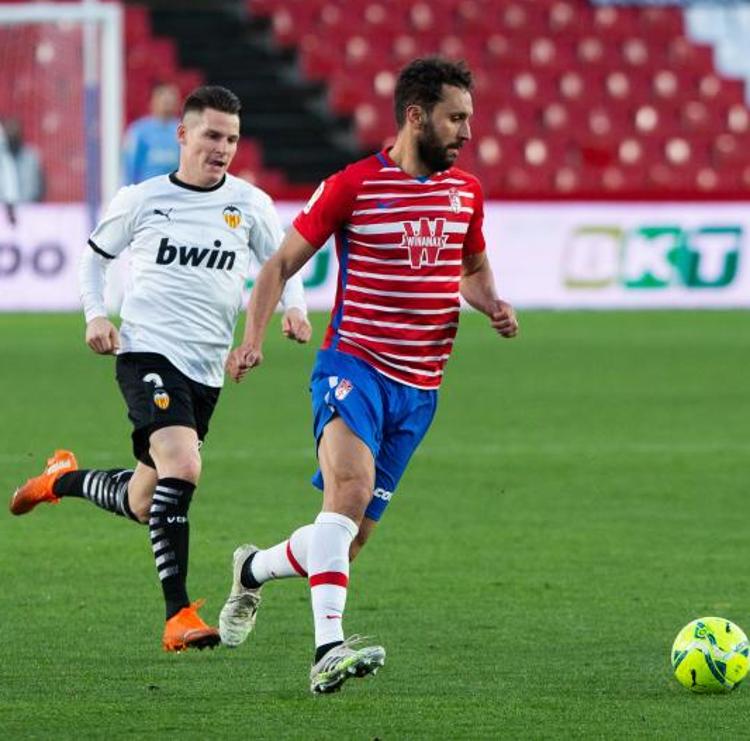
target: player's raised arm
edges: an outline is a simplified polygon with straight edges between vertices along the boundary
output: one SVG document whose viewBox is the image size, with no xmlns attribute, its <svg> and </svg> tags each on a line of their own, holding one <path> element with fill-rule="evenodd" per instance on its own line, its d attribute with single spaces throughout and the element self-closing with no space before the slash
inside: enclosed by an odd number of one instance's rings
<svg viewBox="0 0 750 741">
<path fill-rule="evenodd" d="M 512 306 L 507 302 L 499 298 L 496 291 L 494 277 L 486 252 L 482 251 L 478 253 L 468 253 L 463 257 L 462 273 L 460 285 L 460 291 L 464 299 L 474 308 L 480 311 L 489 317 L 491 326 L 502 336 L 508 338 L 516 337 L 518 330 L 518 322 Z"/>
<path fill-rule="evenodd" d="M 245 330 L 242 343 L 230 353 L 227 363 L 227 371 L 232 379 L 239 382 L 249 370 L 263 362 L 262 346 L 267 326 L 280 299 L 286 283 L 314 254 L 316 250 L 295 228 L 291 226 L 278 250 L 263 266 L 254 285 L 247 310 Z"/>
</svg>

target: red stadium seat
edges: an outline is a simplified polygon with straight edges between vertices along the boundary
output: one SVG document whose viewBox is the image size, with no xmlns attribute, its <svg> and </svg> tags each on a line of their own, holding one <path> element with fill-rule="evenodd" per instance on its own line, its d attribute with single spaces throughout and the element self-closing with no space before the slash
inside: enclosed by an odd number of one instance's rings
<svg viewBox="0 0 750 741">
<path fill-rule="evenodd" d="M 643 33 L 657 44 L 664 39 L 669 39 L 683 34 L 683 15 L 681 9 L 666 7 L 646 7 L 638 15 L 638 24 Z"/>
<path fill-rule="evenodd" d="M 142 6 L 130 5 L 125 7 L 125 39 L 126 47 L 149 38 L 151 34 L 151 24 L 148 9 Z"/>
<path fill-rule="evenodd" d="M 481 174 L 487 193 L 570 195 L 603 192 L 617 195 L 675 188 L 677 192 L 721 193 L 750 187 L 750 112 L 745 104 L 743 83 L 720 76 L 714 66 L 712 47 L 686 39 L 681 8 L 595 5 L 579 0 L 370 0 L 360 3 L 341 3 L 334 0 L 247 0 L 248 11 L 271 17 L 276 40 L 299 46 L 300 67 L 306 76 L 328 81 L 330 105 L 335 111 L 352 115 L 360 144 L 373 149 L 394 136 L 392 97 L 396 71 L 414 57 L 437 53 L 469 61 L 475 76 L 473 142 L 462 152 L 460 164 Z M 129 89 L 143 98 L 158 65 L 179 75 L 176 54 L 153 40 L 145 11 L 128 8 Z M 273 174 L 266 176 L 274 188 L 283 187 L 283 180 Z M 23 70 L 14 77 L 14 87 L 24 88 Z M 47 126 L 61 128 L 61 123 L 51 116 Z M 128 96 L 128 116 L 136 109 Z"/>
<path fill-rule="evenodd" d="M 718 104 L 726 106 L 744 101 L 745 83 L 740 80 L 720 77 L 712 72 L 701 77 L 697 81 L 697 91 L 700 97 L 710 104 Z"/>
<path fill-rule="evenodd" d="M 638 12 L 636 8 L 607 5 L 598 7 L 594 10 L 593 23 L 594 31 L 610 42 L 638 33 L 639 29 L 638 22 Z"/>
<path fill-rule="evenodd" d="M 547 28 L 552 32 L 560 35 L 572 32 L 582 12 L 581 7 L 567 0 L 556 0 L 547 7 L 545 17 Z"/>
<path fill-rule="evenodd" d="M 742 164 L 748 162 L 748 153 L 750 150 L 750 134 L 741 134 L 721 133 L 713 142 L 711 149 L 711 159 L 714 165 L 719 168 L 728 167 L 737 167 Z"/>
</svg>

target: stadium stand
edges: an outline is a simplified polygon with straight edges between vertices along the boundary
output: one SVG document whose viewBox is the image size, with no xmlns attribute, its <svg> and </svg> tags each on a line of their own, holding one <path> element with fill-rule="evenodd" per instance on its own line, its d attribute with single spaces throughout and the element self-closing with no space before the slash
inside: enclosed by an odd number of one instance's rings
<svg viewBox="0 0 750 741">
<path fill-rule="evenodd" d="M 81 29 L 63 24 L 46 24 L 42 26 L 0 27 L 0 42 L 3 64 L 8 66 L 4 75 L 11 83 L 0 91 L 0 117 L 16 117 L 20 119 L 28 141 L 39 149 L 46 174 L 46 200 L 51 202 L 82 201 L 84 197 L 85 143 L 81 135 L 81 118 L 83 107 L 83 92 L 80 81 L 81 69 Z M 125 124 L 147 113 L 152 85 L 159 81 L 174 81 L 183 95 L 206 80 L 203 71 L 180 64 L 176 42 L 166 35 L 156 35 L 152 29 L 151 12 L 146 6 L 128 4 L 125 8 L 126 85 Z M 264 167 L 260 147 L 252 138 L 246 138 L 233 164 L 232 170 L 277 192 L 287 186 L 282 172 Z"/>
<path fill-rule="evenodd" d="M 745 103 L 745 81 L 722 74 L 714 63 L 715 28 L 690 39 L 685 14 L 681 8 L 593 5 L 585 0 L 366 0 L 357 3 L 332 0 L 246 0 L 204 5 L 185 13 L 181 3 L 156 0 L 149 5 L 126 6 L 127 121 L 143 114 L 151 84 L 157 79 L 174 79 L 184 93 L 201 81 L 224 83 L 236 90 L 244 102 L 243 132 L 247 135 L 233 170 L 253 178 L 275 196 L 299 197 L 322 176 L 389 141 L 395 133 L 391 97 L 398 67 L 415 56 L 436 53 L 467 60 L 476 74 L 474 140 L 461 154 L 461 165 L 479 174 L 490 197 L 537 198 L 739 198 L 750 184 L 750 113 Z M 48 200 L 80 197 L 55 184 L 58 168 L 83 168 L 83 154 L 58 110 L 50 109 L 39 124 L 23 120 L 30 142 L 41 148 L 49 174 Z M 34 70 L 15 70 L 13 89 L 0 92 L 0 115 L 10 107 L 37 117 L 38 85 L 64 85 L 65 69 L 45 80 Z M 0 29 L 0 44 L 37 44 L 34 64 L 43 64 L 45 49 L 76 42 L 61 29 L 43 39 L 19 37 Z M 56 136 L 66 145 L 48 153 L 44 137 Z"/>
<path fill-rule="evenodd" d="M 473 152 L 462 152 L 461 163 L 479 173 L 491 197 L 648 197 L 740 194 L 750 181 L 750 156 L 746 147 L 747 118 L 742 81 L 719 75 L 714 67 L 712 46 L 687 39 L 683 11 L 676 7 L 593 6 L 583 0 L 439 0 L 428 3 L 381 0 L 343 5 L 330 0 L 248 0 L 249 11 L 271 19 L 277 43 L 299 48 L 301 67 L 309 77 L 328 82 L 330 103 L 339 113 L 352 115 L 361 143 L 376 147 L 394 134 L 390 102 L 395 68 L 415 54 L 440 53 L 453 58 L 466 58 L 477 76 Z"/>
</svg>

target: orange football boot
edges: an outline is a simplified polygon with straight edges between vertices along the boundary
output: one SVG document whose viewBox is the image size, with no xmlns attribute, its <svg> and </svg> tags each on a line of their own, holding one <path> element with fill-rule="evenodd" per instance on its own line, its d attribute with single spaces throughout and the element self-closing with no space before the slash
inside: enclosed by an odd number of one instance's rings
<svg viewBox="0 0 750 741">
<path fill-rule="evenodd" d="M 44 502 L 57 503 L 59 499 L 53 492 L 53 486 L 56 480 L 63 474 L 77 470 L 78 466 L 75 456 L 72 452 L 65 450 L 56 450 L 52 457 L 47 460 L 45 469 L 41 475 L 31 478 L 15 491 L 10 501 L 9 508 L 12 514 L 21 515 L 30 511 L 38 504 Z"/>
<path fill-rule="evenodd" d="M 178 652 L 191 648 L 201 649 L 208 647 L 213 649 L 220 641 L 219 631 L 215 628 L 208 626 L 200 617 L 197 611 L 204 604 L 204 600 L 198 600 L 187 607 L 183 608 L 166 622 L 162 643 L 165 651 L 172 652 Z"/>
</svg>

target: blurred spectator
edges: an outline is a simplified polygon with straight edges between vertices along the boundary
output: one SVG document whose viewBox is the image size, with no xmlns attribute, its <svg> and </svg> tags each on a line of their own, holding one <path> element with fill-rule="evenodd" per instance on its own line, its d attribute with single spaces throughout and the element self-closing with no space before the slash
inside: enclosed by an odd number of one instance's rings
<svg viewBox="0 0 750 741">
<path fill-rule="evenodd" d="M 38 151 L 23 141 L 23 133 L 20 122 L 16 119 L 7 119 L 4 124 L 8 150 L 15 164 L 18 181 L 18 203 L 38 202 L 43 199 L 45 187 L 44 176 Z"/>
<path fill-rule="evenodd" d="M 177 87 L 170 83 L 159 83 L 153 87 L 150 104 L 151 115 L 140 118 L 132 123 L 126 133 L 123 166 L 123 180 L 125 184 L 135 184 L 157 175 L 170 173 L 178 168 L 179 146 L 176 136 L 176 131 L 179 121 L 177 117 L 180 95 Z"/>
<path fill-rule="evenodd" d="M 19 191 L 18 174 L 14 160 L 9 149 L 5 129 L 0 124 L 0 202 L 5 208 L 8 221 L 14 226 L 16 222 L 15 213 L 15 207 L 18 201 Z"/>
</svg>

